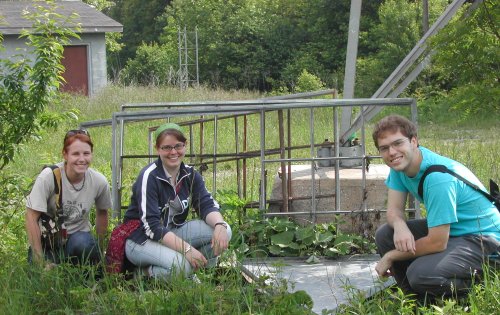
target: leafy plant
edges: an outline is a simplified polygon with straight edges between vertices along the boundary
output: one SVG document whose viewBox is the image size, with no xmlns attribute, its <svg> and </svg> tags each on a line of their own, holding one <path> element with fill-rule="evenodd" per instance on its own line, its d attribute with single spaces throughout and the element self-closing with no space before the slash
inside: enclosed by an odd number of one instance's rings
<svg viewBox="0 0 500 315">
<path fill-rule="evenodd" d="M 334 224 L 320 224 L 305 226 L 301 226 L 285 218 L 275 218 L 248 219 L 244 224 L 239 227 L 239 232 L 251 250 L 250 254 L 257 253 L 257 256 L 262 255 L 281 256 L 285 257 L 290 256 L 321 256 L 336 257 L 343 255 L 358 253 L 362 252 L 362 249 L 367 247 L 367 241 L 356 235 L 342 234 L 338 233 Z"/>
<path fill-rule="evenodd" d="M 2 141 L 0 145 L 0 171 L 12 160 L 17 149 L 20 144 L 38 133 L 42 128 L 57 125 L 57 119 L 49 115 L 42 115 L 48 104 L 56 100 L 57 90 L 63 81 L 62 74 L 64 68 L 60 62 L 64 49 L 63 45 L 68 43 L 71 37 L 79 38 L 75 31 L 63 25 L 71 25 L 72 16 L 65 17 L 55 12 L 56 5 L 50 0 L 47 6 L 35 5 L 36 12 L 27 12 L 25 17 L 33 22 L 33 31 L 23 30 L 21 37 L 27 39 L 27 45 L 33 48 L 33 53 L 36 57 L 33 66 L 28 59 L 22 58 L 16 61 L 10 60 L 0 60 L 0 67 L 2 74 L 0 81 L 0 134 L 2 134 Z"/>
</svg>

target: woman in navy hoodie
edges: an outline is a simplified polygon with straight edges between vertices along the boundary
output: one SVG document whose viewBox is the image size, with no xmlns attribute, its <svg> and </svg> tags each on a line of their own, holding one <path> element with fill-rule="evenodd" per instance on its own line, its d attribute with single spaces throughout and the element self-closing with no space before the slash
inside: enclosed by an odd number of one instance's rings
<svg viewBox="0 0 500 315">
<path fill-rule="evenodd" d="M 227 249 L 231 235 L 231 229 L 222 217 L 218 203 L 214 200 L 206 188 L 202 176 L 191 167 L 182 163 L 186 150 L 186 138 L 180 126 L 173 123 L 168 123 L 160 126 L 155 132 L 156 148 L 159 158 L 153 163 L 143 168 L 134 184 L 130 205 L 125 215 L 125 221 L 133 219 L 139 219 L 141 223 L 140 227 L 130 235 L 126 242 L 125 252 L 127 259 L 141 270 L 146 276 L 169 278 L 173 273 L 189 275 L 196 269 L 214 265 L 218 256 Z M 188 220 L 188 216 L 193 208 L 200 219 Z"/>
</svg>

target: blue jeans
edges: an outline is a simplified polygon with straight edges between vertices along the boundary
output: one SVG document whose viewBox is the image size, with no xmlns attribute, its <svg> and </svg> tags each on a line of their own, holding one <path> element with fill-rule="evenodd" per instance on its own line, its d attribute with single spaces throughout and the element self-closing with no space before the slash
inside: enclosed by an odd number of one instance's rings
<svg viewBox="0 0 500 315">
<path fill-rule="evenodd" d="M 176 251 L 155 241 L 149 239 L 143 244 L 139 244 L 127 239 L 125 250 L 127 259 L 137 267 L 151 267 L 150 271 L 153 277 L 168 278 L 174 274 L 182 274 L 186 276 L 190 275 L 193 271 L 189 262 L 185 258 L 183 254 Z M 201 220 L 192 220 L 178 228 L 171 230 L 173 233 L 201 252 L 208 259 L 208 266 L 215 266 L 217 259 L 214 255 L 211 246 L 211 242 L 214 229 Z M 230 240 L 232 233 L 229 225 L 227 231 Z"/>
<path fill-rule="evenodd" d="M 56 263 L 60 263 L 67 260 L 74 264 L 90 264 L 95 265 L 100 262 L 101 258 L 99 247 L 97 243 L 90 232 L 85 232 L 79 231 L 69 235 L 64 247 L 53 250 L 54 249 L 44 249 L 45 259 Z M 28 253 L 28 261 L 32 263 L 32 251 L 30 246 Z"/>
</svg>

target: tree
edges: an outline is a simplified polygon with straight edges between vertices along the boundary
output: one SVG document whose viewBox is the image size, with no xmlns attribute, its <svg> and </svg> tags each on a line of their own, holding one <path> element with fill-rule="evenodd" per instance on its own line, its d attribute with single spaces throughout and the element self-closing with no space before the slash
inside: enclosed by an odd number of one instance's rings
<svg viewBox="0 0 500 315">
<path fill-rule="evenodd" d="M 441 83 L 441 88 L 450 93 L 448 94 L 450 105 L 464 112 L 476 112 L 491 113 L 500 111 L 500 93 L 499 84 L 500 62 L 499 58 L 500 54 L 500 6 L 497 1 L 486 0 L 467 17 L 457 19 L 433 39 L 432 45 L 437 52 L 432 63 L 441 68 L 438 79 Z"/>
<path fill-rule="evenodd" d="M 164 17 L 167 26 L 161 38 L 162 42 L 167 45 L 177 45 L 177 30 L 186 26 L 192 31 L 196 25 L 198 30 L 199 46 L 200 81 L 227 88 L 243 88 L 269 90 L 284 85 L 292 86 L 303 69 L 319 77 L 329 85 L 333 85 L 335 72 L 342 72 L 345 57 L 350 6 L 348 2 L 323 0 L 313 1 L 287 0 L 199 0 L 194 7 L 191 0 L 176 0 L 168 7 Z M 371 25 L 380 1 L 369 1 L 364 9 L 365 18 L 362 27 Z"/>
<path fill-rule="evenodd" d="M 421 15 L 418 1 L 396 0 L 387 0 L 380 6 L 378 14 L 379 18 L 379 23 L 373 26 L 371 30 L 361 36 L 360 45 L 370 48 L 371 52 L 367 55 L 361 55 L 358 59 L 358 73 L 356 93 L 356 97 L 370 97 L 406 56 L 420 39 L 422 32 Z M 433 0 L 430 9 L 430 20 L 434 22 L 444 10 L 447 4 L 447 0 Z"/>
<path fill-rule="evenodd" d="M 161 33 L 165 25 L 163 20 L 158 18 L 164 13 L 166 7 L 170 4 L 171 0 L 150 0 L 146 1 L 140 0 L 116 0 L 112 6 L 104 10 L 111 17 L 124 25 L 123 35 L 120 42 L 124 45 L 123 49 L 119 52 L 119 57 L 123 65 L 129 59 L 133 58 L 138 47 L 143 43 L 150 44 L 157 43 Z"/>
<path fill-rule="evenodd" d="M 55 99 L 59 87 L 63 80 L 62 75 L 64 68 L 60 63 L 63 53 L 63 45 L 68 43 L 71 37 L 78 38 L 76 25 L 73 30 L 63 25 L 71 25 L 72 17 L 65 17 L 55 12 L 56 6 L 51 0 L 46 6 L 34 5 L 36 12 L 28 13 L 24 16 L 34 22 L 32 32 L 24 31 L 21 37 L 27 39 L 27 45 L 32 47 L 36 59 L 33 63 L 25 58 L 17 60 L 0 60 L 0 68 L 3 75 L 0 79 L 0 133 L 2 137 L 0 144 L 0 171 L 13 159 L 18 145 L 35 135 L 43 127 L 57 124 L 57 115 L 45 115 L 45 110 L 48 104 Z"/>
</svg>

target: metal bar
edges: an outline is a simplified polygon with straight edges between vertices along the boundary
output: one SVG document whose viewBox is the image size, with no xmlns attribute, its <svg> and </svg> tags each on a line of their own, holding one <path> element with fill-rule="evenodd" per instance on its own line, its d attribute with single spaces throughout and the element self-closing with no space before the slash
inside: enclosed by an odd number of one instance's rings
<svg viewBox="0 0 500 315">
<path fill-rule="evenodd" d="M 418 123 L 417 116 L 418 118 L 417 111 L 417 105 L 416 100 L 414 100 L 411 106 L 411 119 L 417 126 L 418 124 Z M 420 204 L 419 200 L 413 197 L 413 195 L 409 194 L 409 196 L 411 196 L 413 200 L 412 201 L 414 202 L 410 202 L 410 205 L 413 205 L 413 208 L 416 209 L 420 209 Z M 419 220 L 422 216 L 420 211 L 415 211 L 415 217 Z"/>
<path fill-rule="evenodd" d="M 278 115 L 279 135 L 280 157 L 281 158 L 285 158 L 284 139 L 284 129 L 283 122 L 284 124 L 283 117 L 283 110 L 278 110 Z M 287 178 L 286 165 L 283 161 L 282 163 L 280 163 L 281 170 L 282 196 L 283 200 L 288 200 Z M 284 212 L 288 212 L 288 203 L 284 201 L 282 211 Z"/>
<path fill-rule="evenodd" d="M 195 154 L 194 149 L 193 129 L 193 125 L 189 125 L 189 139 L 190 157 L 190 163 L 193 164 L 195 163 L 194 158 Z"/>
<path fill-rule="evenodd" d="M 236 169 L 237 193 L 239 198 L 242 198 L 241 185 L 241 165 L 240 160 L 238 157 L 236 160 Z M 240 152 L 239 151 L 239 138 L 238 131 L 239 127 L 238 122 L 238 117 L 234 117 L 234 129 L 235 135 L 234 133 L 235 141 L 235 152 L 237 156 Z"/>
<path fill-rule="evenodd" d="M 198 52 L 198 38 L 197 25 L 195 28 L 195 38 L 196 58 L 195 63 L 196 61 L 196 81 L 198 88 L 199 86 L 199 73 Z"/>
<path fill-rule="evenodd" d="M 316 196 L 315 198 L 316 192 L 315 177 L 316 169 L 316 165 L 314 161 L 311 161 L 311 175 L 312 183 L 311 196 L 312 222 L 316 223 L 316 211 L 317 213 L 316 204 Z M 314 149 L 314 115 L 313 108 L 310 108 L 309 113 L 310 111 L 310 145 L 311 143 L 310 149 L 310 153 L 312 157 L 315 156 Z"/>
<path fill-rule="evenodd" d="M 216 195 L 217 189 L 216 181 L 217 177 L 216 178 L 217 168 L 217 160 L 214 156 L 213 161 L 213 170 L 212 174 L 213 180 L 212 195 L 215 199 Z M 213 142 L 214 140 L 213 147 L 214 155 L 218 152 L 217 151 L 217 137 L 218 129 L 217 116 L 215 116 L 214 123 Z"/>
<path fill-rule="evenodd" d="M 363 147 L 362 154 L 362 185 L 362 190 L 363 192 L 362 201 L 363 199 L 362 208 L 365 212 L 367 208 L 367 192 L 366 171 L 366 165 L 365 152 L 364 150 L 366 141 L 365 134 L 365 124 L 364 115 L 361 115 L 362 128 L 361 129 L 362 149 Z M 361 106 L 360 110 L 362 114 L 363 112 L 364 107 L 362 106 Z"/>
<path fill-rule="evenodd" d="M 243 162 L 243 198 L 246 199 L 247 197 L 247 161 L 244 157 Z M 244 123 L 243 129 L 244 127 L 243 134 L 243 152 L 247 152 L 248 148 L 247 139 L 247 130 L 248 124 L 246 115 L 244 115 L 244 119 L 243 123 Z"/>
<path fill-rule="evenodd" d="M 340 147 L 339 138 L 340 132 L 339 125 L 338 112 L 339 108 L 334 108 L 334 132 L 335 136 L 334 145 L 335 157 L 336 159 L 334 160 L 335 166 L 335 210 L 339 210 L 340 208 L 341 197 L 340 190 L 340 179 L 339 181 L 340 173 L 339 171 L 340 167 L 339 153 Z"/>
<path fill-rule="evenodd" d="M 292 143 L 291 126 L 291 111 L 289 108 L 287 111 L 287 146 L 288 156 L 289 160 L 292 156 L 292 151 L 291 147 Z M 286 201 L 288 210 L 290 207 L 290 198 L 292 195 L 292 179 L 291 162 L 287 163 L 287 178 L 288 182 L 287 187 L 288 188 L 287 195 L 288 197 Z"/>
<path fill-rule="evenodd" d="M 344 83 L 343 98 L 351 99 L 354 98 L 354 90 L 356 71 L 356 64 L 358 44 L 359 30 L 362 0 L 351 0 L 349 24 L 348 40 L 347 45 Z M 351 123 L 352 108 L 345 108 L 342 110 L 341 123 L 341 131 L 342 133 L 348 129 Z"/>
<path fill-rule="evenodd" d="M 119 173 L 115 170 L 117 170 L 117 141 L 116 136 L 117 130 L 117 122 L 114 118 L 114 114 L 113 113 L 112 126 L 112 183 L 111 187 L 112 191 L 113 204 L 112 219 L 120 219 L 121 211 L 120 204 L 120 200 L 117 200 L 117 196 L 119 196 L 117 188 L 118 182 L 117 177 Z"/>
<path fill-rule="evenodd" d="M 265 112 L 263 109 L 260 113 L 260 137 L 261 155 L 260 157 L 261 161 L 260 166 L 261 164 L 261 180 L 260 178 L 261 183 L 260 188 L 261 188 L 261 192 L 259 197 L 260 201 L 260 210 L 265 210 L 266 195 L 265 178 L 266 174 L 265 173 L 265 162 L 264 164 L 265 157 L 264 153 L 265 149 Z"/>
<path fill-rule="evenodd" d="M 181 37 L 181 32 L 179 27 L 178 29 L 178 52 L 179 70 L 179 86 L 181 90 L 182 88 L 182 50 L 181 46 L 182 48 L 181 42 L 182 44 Z"/>
<path fill-rule="evenodd" d="M 317 215 L 338 214 L 345 214 L 360 213 L 364 213 L 364 211 L 362 210 L 342 210 L 338 211 L 332 210 L 324 210 L 326 211 L 321 211 L 317 213 Z M 300 212 L 291 212 L 287 213 L 277 212 L 269 212 L 262 214 L 265 216 L 290 216 L 303 215 L 307 215 L 311 213 L 306 211 L 302 211 Z M 371 210 L 371 209 L 367 211 L 370 212 L 385 212 L 388 210 L 382 209 L 375 209 Z M 410 212 L 415 211 L 414 209 L 408 209 L 406 210 Z"/>
</svg>

